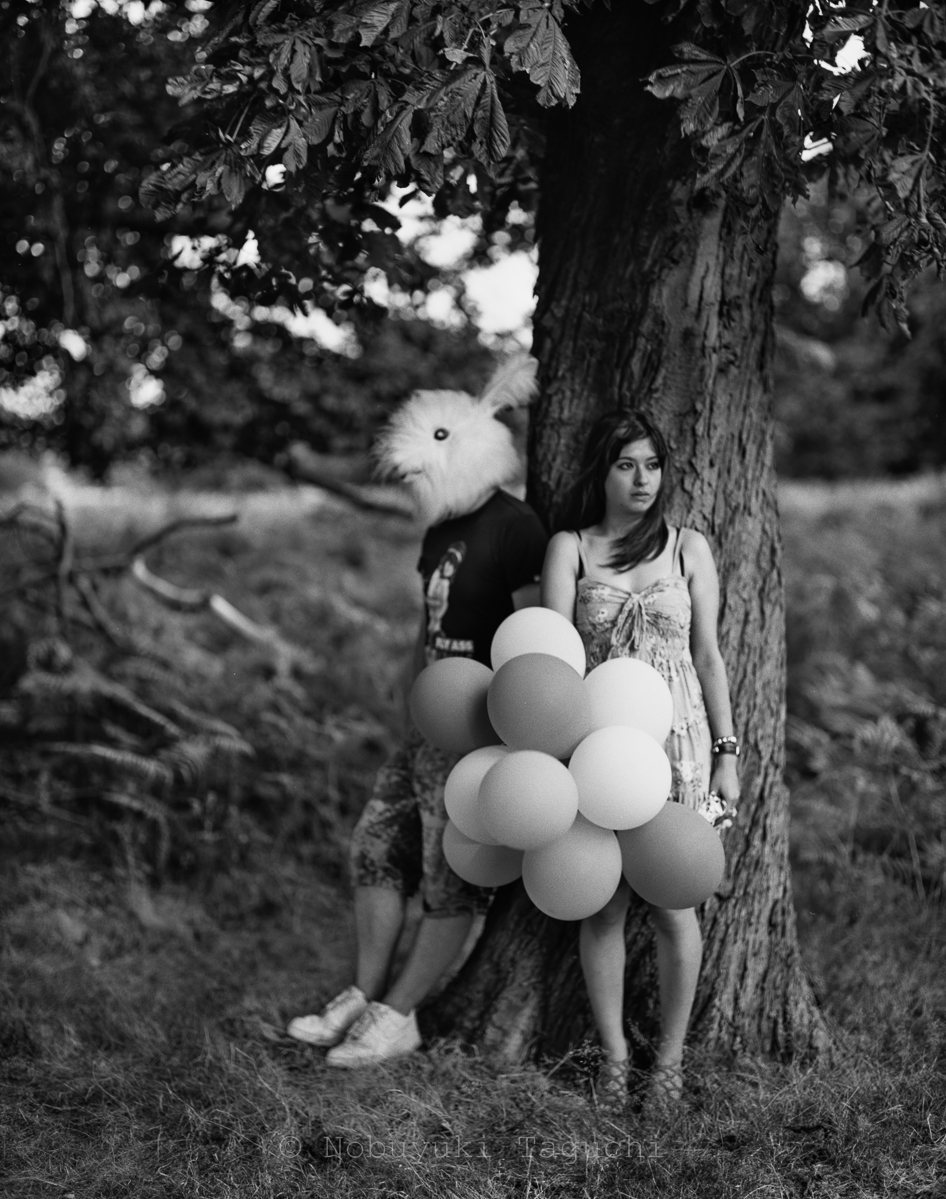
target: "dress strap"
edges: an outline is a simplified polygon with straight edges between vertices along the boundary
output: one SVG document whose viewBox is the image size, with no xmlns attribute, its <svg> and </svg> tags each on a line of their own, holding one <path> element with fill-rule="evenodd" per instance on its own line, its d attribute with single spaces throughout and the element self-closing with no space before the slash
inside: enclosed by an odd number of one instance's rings
<svg viewBox="0 0 946 1199">
<path fill-rule="evenodd" d="M 580 531 L 575 531 L 574 534 L 576 541 L 579 557 L 579 567 L 578 578 L 589 575 L 588 563 L 585 554 L 585 550 L 583 540 Z"/>
</svg>

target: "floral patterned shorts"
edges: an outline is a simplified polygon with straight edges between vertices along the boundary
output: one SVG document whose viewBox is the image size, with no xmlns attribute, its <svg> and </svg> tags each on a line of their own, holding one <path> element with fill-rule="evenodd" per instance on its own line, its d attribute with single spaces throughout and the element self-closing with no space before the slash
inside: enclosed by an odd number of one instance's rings
<svg viewBox="0 0 946 1199">
<path fill-rule="evenodd" d="M 379 771 L 372 795 L 353 831 L 350 859 L 354 885 L 392 888 L 409 897 L 420 890 L 425 915 L 446 917 L 466 913 L 480 914 L 488 908 L 493 890 L 474 886 L 457 876 L 445 861 L 441 840 L 448 819 L 443 801 L 445 780 L 460 756 L 435 749 L 413 731 Z"/>
</svg>

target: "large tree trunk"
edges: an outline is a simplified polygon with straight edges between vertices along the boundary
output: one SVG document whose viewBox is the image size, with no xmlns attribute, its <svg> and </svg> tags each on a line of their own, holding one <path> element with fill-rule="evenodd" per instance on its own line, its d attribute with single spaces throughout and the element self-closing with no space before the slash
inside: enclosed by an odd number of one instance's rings
<svg viewBox="0 0 946 1199">
<path fill-rule="evenodd" d="M 539 512 L 556 529 L 586 429 L 597 414 L 616 405 L 641 407 L 653 415 L 669 437 L 676 469 L 676 520 L 704 531 L 714 549 L 722 582 L 721 647 L 728 668 L 736 726 L 745 750 L 740 760 L 743 795 L 737 824 L 723 835 L 729 868 L 722 887 L 701 911 L 705 958 L 690 1035 L 701 1044 L 758 1052 L 807 1052 L 825 1043 L 825 1029 L 799 961 L 788 861 L 787 794 L 782 781 L 784 708 L 784 615 L 771 429 L 772 286 L 777 240 L 777 216 L 756 217 L 749 228 L 732 203 L 692 191 L 689 150 L 677 132 L 674 105 L 644 93 L 640 79 L 672 58 L 669 49 L 682 33 L 659 23 L 647 4 L 597 4 L 568 30 L 582 73 L 582 94 L 574 110 L 550 115 L 539 215 L 540 272 L 534 334 L 542 387 L 531 434 L 530 495 Z M 432 1012 L 433 1023 L 510 1057 L 564 1052 L 588 1034 L 591 1022 L 577 958 L 577 928 L 542 918 L 517 886 L 501 893 L 472 959 Z M 657 1019 L 652 937 L 646 907 L 638 903 L 629 914 L 626 1013 L 640 1048 L 653 1042 Z"/>
</svg>

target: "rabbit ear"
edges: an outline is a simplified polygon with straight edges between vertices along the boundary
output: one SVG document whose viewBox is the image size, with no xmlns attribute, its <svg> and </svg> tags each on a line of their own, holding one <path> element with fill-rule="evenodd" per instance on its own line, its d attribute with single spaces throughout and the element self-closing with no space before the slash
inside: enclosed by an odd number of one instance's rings
<svg viewBox="0 0 946 1199">
<path fill-rule="evenodd" d="M 497 369 L 487 384 L 479 400 L 480 405 L 488 411 L 494 413 L 503 409 L 524 407 L 528 405 L 535 396 L 537 389 L 536 381 L 537 361 L 530 355 L 524 352 L 515 355 Z"/>
</svg>

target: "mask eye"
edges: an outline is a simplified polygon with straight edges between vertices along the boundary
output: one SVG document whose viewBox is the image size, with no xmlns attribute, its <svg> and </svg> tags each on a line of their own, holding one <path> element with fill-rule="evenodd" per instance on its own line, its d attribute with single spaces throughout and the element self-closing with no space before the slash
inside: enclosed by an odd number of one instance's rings
<svg viewBox="0 0 946 1199">
<path fill-rule="evenodd" d="M 434 438 L 439 441 L 447 439 L 449 435 L 449 431 L 442 427 L 435 429 Z"/>
</svg>

